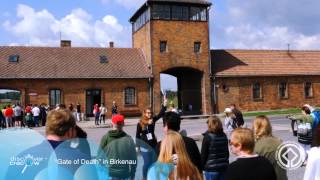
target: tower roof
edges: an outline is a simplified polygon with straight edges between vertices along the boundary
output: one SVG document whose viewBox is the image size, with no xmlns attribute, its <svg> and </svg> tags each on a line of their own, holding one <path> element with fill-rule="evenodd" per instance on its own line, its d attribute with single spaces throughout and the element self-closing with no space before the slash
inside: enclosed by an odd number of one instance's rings
<svg viewBox="0 0 320 180">
<path fill-rule="evenodd" d="M 206 0 L 146 0 L 146 1 L 133 15 L 130 19 L 129 21 L 131 22 L 135 21 L 136 18 L 147 8 L 149 4 L 156 3 L 160 3 L 177 4 L 190 4 L 202 6 L 207 6 L 207 7 L 212 5 L 212 3 Z"/>
</svg>

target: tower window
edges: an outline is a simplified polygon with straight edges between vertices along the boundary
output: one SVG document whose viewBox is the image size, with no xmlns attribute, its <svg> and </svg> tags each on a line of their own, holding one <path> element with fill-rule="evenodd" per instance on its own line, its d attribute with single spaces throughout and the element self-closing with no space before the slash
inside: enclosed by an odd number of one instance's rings
<svg viewBox="0 0 320 180">
<path fill-rule="evenodd" d="M 194 42 L 194 52 L 196 53 L 200 53 L 201 47 L 201 42 Z"/>
<path fill-rule="evenodd" d="M 188 20 L 188 17 L 189 11 L 188 7 L 184 6 L 172 6 L 172 20 Z"/>
<path fill-rule="evenodd" d="M 153 5 L 152 10 L 152 18 L 155 19 L 165 19 L 170 20 L 170 6 L 168 5 Z"/>
<path fill-rule="evenodd" d="M 167 51 L 167 41 L 160 41 L 160 52 L 162 53 Z"/>
</svg>

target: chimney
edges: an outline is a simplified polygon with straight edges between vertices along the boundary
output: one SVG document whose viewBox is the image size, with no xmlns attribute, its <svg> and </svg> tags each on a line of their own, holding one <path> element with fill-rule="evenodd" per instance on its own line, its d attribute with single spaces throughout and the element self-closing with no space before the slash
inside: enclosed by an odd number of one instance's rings
<svg viewBox="0 0 320 180">
<path fill-rule="evenodd" d="M 109 43 L 109 48 L 113 48 L 114 47 L 114 43 L 115 42 L 111 41 Z"/>
<path fill-rule="evenodd" d="M 61 40 L 60 45 L 60 47 L 71 47 L 71 40 Z"/>
</svg>

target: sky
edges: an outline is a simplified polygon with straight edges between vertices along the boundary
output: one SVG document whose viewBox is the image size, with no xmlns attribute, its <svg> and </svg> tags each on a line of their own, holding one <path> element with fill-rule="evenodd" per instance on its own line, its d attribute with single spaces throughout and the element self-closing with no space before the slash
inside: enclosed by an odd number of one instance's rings
<svg viewBox="0 0 320 180">
<path fill-rule="evenodd" d="M 109 41 L 114 41 L 116 47 L 131 47 L 131 25 L 128 20 L 133 13 L 143 4 L 144 0 L 26 0 L 12 0 L 8 1 L 2 0 L 0 3 L 0 46 L 12 45 L 43 46 L 59 46 L 59 39 L 67 39 L 72 41 L 72 46 L 99 47 L 107 47 Z M 210 45 L 211 49 L 287 49 L 289 43 L 291 49 L 302 50 L 308 49 L 313 50 L 320 49 L 320 12 L 318 9 L 320 6 L 320 0 L 248 0 L 244 1 L 236 0 L 210 0 L 213 4 L 210 10 Z M 173 78 L 162 77 L 163 81 L 168 82 L 166 89 L 177 89 Z"/>
</svg>

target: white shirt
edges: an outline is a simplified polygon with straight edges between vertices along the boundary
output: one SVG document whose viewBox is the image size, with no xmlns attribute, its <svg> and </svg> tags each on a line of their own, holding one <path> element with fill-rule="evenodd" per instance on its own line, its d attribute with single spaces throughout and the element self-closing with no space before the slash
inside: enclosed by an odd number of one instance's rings
<svg viewBox="0 0 320 180">
<path fill-rule="evenodd" d="M 16 117 L 21 116 L 22 108 L 20 106 L 16 106 L 14 109 L 14 114 Z"/>
<path fill-rule="evenodd" d="M 311 148 L 308 154 L 308 157 L 307 164 L 304 176 L 304 180 L 320 180 L 320 147 L 314 147 L 312 148 Z"/>
<path fill-rule="evenodd" d="M 100 114 L 103 115 L 107 112 L 107 111 L 106 107 L 101 107 L 99 108 L 100 110 Z"/>
<path fill-rule="evenodd" d="M 40 112 L 40 109 L 38 107 L 34 107 L 32 110 L 33 117 L 34 116 L 39 116 Z"/>
</svg>

